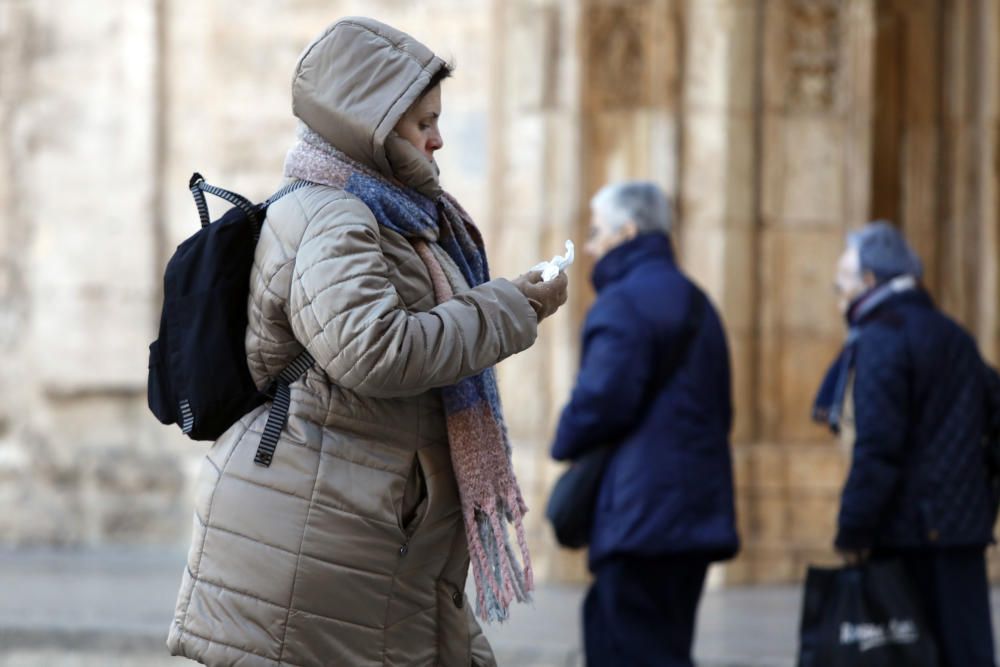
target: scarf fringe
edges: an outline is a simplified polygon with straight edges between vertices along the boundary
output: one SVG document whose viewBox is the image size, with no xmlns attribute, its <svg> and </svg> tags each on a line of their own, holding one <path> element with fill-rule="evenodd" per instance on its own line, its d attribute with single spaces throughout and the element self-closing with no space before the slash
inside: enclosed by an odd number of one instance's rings
<svg viewBox="0 0 1000 667">
<path fill-rule="evenodd" d="M 492 501 L 481 507 L 463 508 L 463 512 L 474 579 L 477 587 L 477 616 L 489 622 L 503 622 L 509 618 L 509 605 L 515 601 L 522 603 L 530 601 L 533 588 L 533 576 L 523 522 L 523 503 L 516 489 L 509 489 L 504 496 L 497 495 Z M 512 546 L 507 524 L 513 524 L 520 553 L 520 561 Z"/>
</svg>

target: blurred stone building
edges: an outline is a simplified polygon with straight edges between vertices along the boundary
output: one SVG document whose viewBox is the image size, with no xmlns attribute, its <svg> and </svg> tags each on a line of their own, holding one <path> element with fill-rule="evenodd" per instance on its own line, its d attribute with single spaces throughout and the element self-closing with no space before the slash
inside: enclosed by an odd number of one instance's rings
<svg viewBox="0 0 1000 667">
<path fill-rule="evenodd" d="M 605 180 L 629 177 L 653 178 L 674 195 L 681 222 L 676 237 L 682 262 L 718 303 L 730 332 L 738 419 L 734 436 L 743 555 L 718 573 L 727 582 L 795 581 L 807 562 L 827 560 L 847 454 L 808 419 L 813 390 L 844 337 L 830 285 L 845 230 L 875 216 L 888 216 L 903 227 L 926 261 L 929 286 L 943 307 L 975 331 L 986 357 L 998 361 L 998 120 L 1000 9 L 994 0 L 374 0 L 0 0 L 0 484 L 0 541 L 10 544 L 181 543 L 188 538 L 191 478 L 207 443 L 191 443 L 155 422 L 144 406 L 147 345 L 156 333 L 161 271 L 174 246 L 198 225 L 185 183 L 195 169 L 213 182 L 261 199 L 276 188 L 294 127 L 289 101 L 290 76 L 299 51 L 333 18 L 356 13 L 374 16 L 414 33 L 458 66 L 444 90 L 442 179 L 484 227 L 495 274 L 512 276 L 561 250 L 564 238 L 584 241 L 588 198 Z M 541 517 L 547 488 L 560 470 L 547 462 L 548 435 L 573 382 L 579 325 L 592 298 L 585 261 L 574 266 L 571 306 L 544 325 L 540 344 L 502 366 L 502 386 L 520 477 L 532 507 L 530 537 L 543 578 L 580 578 L 581 558 L 555 549 Z"/>
</svg>

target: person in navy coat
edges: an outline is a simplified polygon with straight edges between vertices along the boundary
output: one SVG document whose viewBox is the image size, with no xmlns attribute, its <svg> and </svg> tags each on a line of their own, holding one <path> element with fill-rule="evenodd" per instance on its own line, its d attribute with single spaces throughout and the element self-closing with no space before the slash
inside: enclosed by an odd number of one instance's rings
<svg viewBox="0 0 1000 667">
<path fill-rule="evenodd" d="M 985 549 L 992 541 L 997 505 L 996 474 L 988 462 L 1000 416 L 999 377 L 982 359 L 972 336 L 938 309 L 921 284 L 921 263 L 894 225 L 879 220 L 850 235 L 839 265 L 836 282 L 850 331 L 844 350 L 826 375 L 813 415 L 843 437 L 853 456 L 842 496 L 834 546 L 852 563 L 871 558 L 901 559 L 922 604 L 945 667 L 995 667 Z"/>
<path fill-rule="evenodd" d="M 611 446 L 614 450 L 602 477 L 590 542 L 589 566 L 595 577 L 584 606 L 585 649 L 588 666 L 689 666 L 697 609 L 709 563 L 734 556 L 738 550 L 729 434 L 732 426 L 730 365 L 726 337 L 720 318 L 702 291 L 677 267 L 669 235 L 672 222 L 669 200 L 656 184 L 645 182 L 626 182 L 607 186 L 592 199 L 591 237 L 586 250 L 596 261 L 591 280 L 598 294 L 584 324 L 581 365 L 571 398 L 561 414 L 551 454 L 558 461 L 574 460 L 597 447 Z"/>
</svg>

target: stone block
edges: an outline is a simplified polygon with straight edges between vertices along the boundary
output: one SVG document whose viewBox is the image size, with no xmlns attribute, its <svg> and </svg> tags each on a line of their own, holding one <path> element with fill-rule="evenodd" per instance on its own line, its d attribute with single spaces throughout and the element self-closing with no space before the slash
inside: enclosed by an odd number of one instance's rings
<svg viewBox="0 0 1000 667">
<path fill-rule="evenodd" d="M 800 579 L 800 571 L 794 553 L 782 545 L 758 545 L 746 548 L 746 557 L 750 565 L 752 582 L 757 585 L 783 584 Z"/>
<path fill-rule="evenodd" d="M 735 443 L 749 442 L 755 437 L 757 404 L 757 386 L 755 374 L 756 360 L 756 350 L 755 341 L 748 336 L 736 335 L 730 333 L 729 342 L 731 362 L 734 423 L 731 439 Z"/>
<path fill-rule="evenodd" d="M 88 390 L 127 387 L 141 388 L 153 320 L 150 304 L 155 278 L 150 222 L 153 217 L 154 94 L 152 77 L 154 16 L 152 2 L 119 3 L 103 1 L 85 10 L 75 7 L 52 13 L 35 6 L 32 17 L 38 39 L 46 40 L 45 49 L 37 43 L 27 64 L 34 83 L 17 108 L 16 140 L 28 149 L 15 170 L 18 209 L 24 212 L 22 223 L 30 226 L 30 243 L 16 251 L 27 257 L 23 295 L 32 318 L 25 334 L 31 342 L 32 372 L 44 382 Z M 88 85 L 67 85 L 84 80 Z"/>
<path fill-rule="evenodd" d="M 686 4 L 685 44 L 687 51 L 685 59 L 685 106 L 693 111 L 721 110 L 749 114 L 753 111 L 757 35 L 758 5 L 740 0 L 702 0 Z"/>
<path fill-rule="evenodd" d="M 782 332 L 800 334 L 811 333 L 829 337 L 845 336 L 845 326 L 838 309 L 837 297 L 833 287 L 838 260 L 844 249 L 844 237 L 839 229 L 805 229 L 776 226 L 763 229 L 763 260 L 769 267 L 764 276 L 761 292 L 767 303 L 767 316 L 762 324 L 768 333 L 779 327 Z"/>
<path fill-rule="evenodd" d="M 685 221 L 682 234 L 682 266 L 709 295 L 721 316 L 731 339 L 749 335 L 754 328 L 756 319 L 755 300 L 756 270 L 759 258 L 755 256 L 754 242 L 756 231 L 748 227 L 734 227 L 730 228 L 690 225 Z"/>
<path fill-rule="evenodd" d="M 781 440 L 797 442 L 829 442 L 829 431 L 811 420 L 811 416 L 814 398 L 829 363 L 834 359 L 842 344 L 841 340 L 804 336 L 790 335 L 783 338 L 780 360 L 780 370 L 781 376 L 778 433 Z"/>
<path fill-rule="evenodd" d="M 643 109 L 605 111 L 588 114 L 586 124 L 589 141 L 587 149 L 590 172 L 587 176 L 588 197 L 605 184 L 611 182 L 632 179 L 654 180 L 671 196 L 675 195 L 678 171 L 678 117 L 673 110 Z M 650 151 L 649 146 L 659 146 L 660 150 Z"/>
<path fill-rule="evenodd" d="M 743 541 L 754 537 L 756 533 L 755 520 L 755 508 L 754 504 L 755 496 L 755 492 L 752 487 L 749 487 L 737 485 L 735 496 L 735 503 L 736 521 L 738 534 Z"/>
<path fill-rule="evenodd" d="M 748 523 L 745 538 L 750 541 L 759 542 L 781 543 L 788 538 L 789 530 L 789 524 L 788 499 L 784 492 L 758 489 L 747 496 L 749 502 L 740 510 L 747 513 L 747 519 Z"/>
<path fill-rule="evenodd" d="M 789 492 L 791 499 L 789 503 L 789 537 L 794 544 L 820 547 L 831 543 L 836 533 L 836 520 L 839 507 L 839 494 L 835 492 L 814 491 L 803 488 L 798 488 Z"/>
<path fill-rule="evenodd" d="M 753 451 L 757 445 L 749 444 L 740 444 L 733 446 L 732 451 L 734 482 L 738 494 L 753 488 L 756 482 L 753 463 Z M 737 500 L 738 504 L 742 504 L 742 496 Z"/>
<path fill-rule="evenodd" d="M 813 492 L 839 493 L 845 480 L 849 461 L 849 454 L 843 451 L 831 436 L 828 442 L 816 445 L 789 445 L 787 459 L 789 487 L 796 491 L 808 489 Z"/>
<path fill-rule="evenodd" d="M 780 445 L 762 444 L 757 444 L 746 447 L 751 453 L 752 475 L 756 488 L 774 492 L 782 491 L 788 487 L 788 479 L 787 456 L 786 448 Z"/>
<path fill-rule="evenodd" d="M 701 228 L 707 226 L 738 227 L 751 225 L 755 217 L 754 184 L 754 173 L 758 167 L 754 158 L 754 129 L 752 117 L 713 111 L 686 115 L 683 131 L 683 141 L 681 199 L 683 219 L 687 228 Z"/>
<path fill-rule="evenodd" d="M 792 116 L 768 114 L 763 119 L 762 192 L 762 212 L 768 224 L 838 227 L 843 224 L 845 175 L 844 168 L 846 132 L 843 120 L 816 115 Z"/>
</svg>

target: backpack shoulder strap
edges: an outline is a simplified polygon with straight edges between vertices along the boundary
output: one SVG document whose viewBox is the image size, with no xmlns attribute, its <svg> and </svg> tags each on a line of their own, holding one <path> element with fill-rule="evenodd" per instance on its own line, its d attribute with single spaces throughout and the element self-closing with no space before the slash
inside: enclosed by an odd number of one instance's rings
<svg viewBox="0 0 1000 667">
<path fill-rule="evenodd" d="M 262 206 L 265 208 L 290 193 L 301 188 L 313 184 L 309 181 L 305 180 L 294 180 L 281 188 L 265 201 Z"/>
<path fill-rule="evenodd" d="M 279 437 L 287 422 L 290 405 L 290 385 L 304 375 L 315 363 L 314 359 L 308 351 L 304 349 L 289 365 L 284 368 L 268 389 L 268 393 L 272 398 L 272 403 L 269 415 L 254 459 L 255 463 L 264 467 L 268 467 L 272 461 Z"/>
<path fill-rule="evenodd" d="M 273 381 L 267 392 L 272 398 L 271 409 L 254 460 L 256 464 L 266 467 L 270 465 L 281 433 L 287 421 L 290 404 L 290 385 L 305 374 L 316 363 L 308 350 L 304 350 L 279 373 L 278 377 Z M 260 208 L 265 211 L 273 203 L 294 191 L 311 184 L 305 180 L 295 180 L 281 188 L 265 201 Z"/>
<path fill-rule="evenodd" d="M 189 182 L 189 188 L 195 201 L 202 227 L 207 227 L 211 222 L 209 211 L 205 197 L 205 193 L 212 194 L 238 207 L 252 220 L 259 224 L 260 214 L 257 207 L 251 202 L 241 195 L 206 183 L 204 177 L 199 173 L 195 172 Z"/>
</svg>

